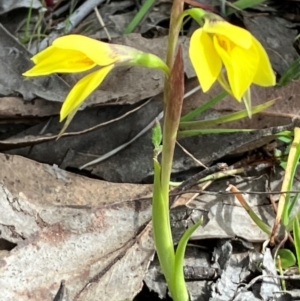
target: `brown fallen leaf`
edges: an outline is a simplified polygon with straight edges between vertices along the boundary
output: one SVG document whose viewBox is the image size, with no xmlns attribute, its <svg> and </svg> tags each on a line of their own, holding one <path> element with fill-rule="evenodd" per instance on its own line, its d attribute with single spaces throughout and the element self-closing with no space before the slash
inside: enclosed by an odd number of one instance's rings
<svg viewBox="0 0 300 301">
<path fill-rule="evenodd" d="M 31 100 L 37 97 L 56 102 L 62 102 L 67 94 L 70 87 L 61 78 L 56 75 L 53 75 L 45 77 L 37 77 L 29 80 L 24 78 L 21 74 L 32 66 L 32 62 L 30 60 L 31 54 L 0 24 L 0 50 L 1 54 L 0 61 L 0 66 L 1 70 L 0 77 L 0 92 L 1 96 L 9 96 L 22 95 L 24 100 Z"/>
<path fill-rule="evenodd" d="M 38 117 L 46 117 L 56 115 L 58 114 L 62 103 L 48 101 L 40 98 L 38 98 L 31 102 L 25 101 L 19 97 L 0 97 L 0 117 L 4 119 L 4 118 L 17 120 L 22 119 L 27 117 L 28 119 Z"/>
<path fill-rule="evenodd" d="M 117 300 L 132 299 L 141 288 L 144 275 L 154 250 L 149 222 L 151 214 L 151 198 L 141 200 L 140 196 L 148 196 L 151 190 L 150 185 L 112 184 L 77 176 L 54 167 L 37 163 L 21 157 L 0 155 L 1 163 L 0 205 L 2 209 L 0 220 L 1 238 L 19 244 L 16 248 L 3 256 L 0 261 L 1 285 L 0 300 L 53 300 L 62 280 L 64 279 L 69 300 L 95 300 L 95 293 L 104 300 Z"/>
<path fill-rule="evenodd" d="M 152 190 L 152 185 L 148 185 L 111 183 L 105 181 L 95 180 L 64 171 L 56 166 L 52 166 L 40 163 L 18 156 L 0 154 L 0 178 L 2 183 L 13 195 L 22 196 L 23 199 L 30 200 L 31 204 L 38 205 L 68 206 L 89 207 L 96 207 L 105 204 L 133 200 L 142 197 L 147 197 L 151 196 Z"/>
<path fill-rule="evenodd" d="M 31 215 L 42 229 L 23 241 L 7 255 L 0 260 L 1 286 L 0 299 L 9 301 L 16 300 L 52 300 L 59 287 L 61 280 L 65 280 L 70 300 L 95 300 L 95 292 L 103 300 L 117 300 L 132 299 L 141 288 L 143 279 L 149 262 L 154 252 L 150 229 L 143 230 L 149 220 L 151 209 L 149 202 L 125 202 L 106 206 L 96 209 L 89 209 L 47 206 L 39 206 L 33 207 L 28 201 L 27 204 L 31 211 L 25 211 L 25 201 L 20 201 L 21 197 L 18 197 L 22 207 L 17 207 L 26 215 Z M 14 203 L 14 198 L 10 199 L 7 191 L 3 193 L 5 189 L 1 186 L 0 198 L 2 207 L 4 200 Z M 53 225 L 47 220 L 52 214 L 54 218 L 61 219 Z M 15 219 L 11 219 L 9 227 L 13 227 Z M 29 223 L 23 224 L 24 228 L 28 227 Z"/>
<path fill-rule="evenodd" d="M 0 238 L 17 243 L 17 247 L 2 255 L 0 261 L 0 300 L 15 301 L 13 300 L 28 301 L 53 300 L 63 280 L 65 281 L 66 293 L 69 300 L 92 301 L 101 296 L 101 300 L 119 300 L 132 299 L 140 289 L 154 250 L 149 222 L 151 215 L 151 185 L 113 184 L 72 174 L 56 167 L 38 163 L 21 157 L 0 154 L 1 164 L 0 204 L 2 212 L 0 216 Z M 194 234 L 194 239 L 240 236 L 250 241 L 261 241 L 266 238 L 254 225 L 243 208 L 236 206 L 230 197 L 224 205 L 225 197 L 214 196 L 192 210 L 183 207 L 172 210 L 172 225 L 175 225 L 174 233 L 177 241 L 188 224 L 193 223 L 201 214 L 210 219 L 207 225 Z M 267 206 L 258 206 L 265 197 L 253 200 L 256 212 L 269 222 L 272 217 Z M 246 189 L 245 184 L 256 190 L 266 186 L 259 177 L 255 182 L 257 186 L 251 186 L 248 179 L 240 183 L 242 189 Z M 227 179 L 216 184 L 226 187 Z M 211 188 L 220 191 L 221 186 Z M 188 215 L 189 222 L 184 221 Z"/>
</svg>

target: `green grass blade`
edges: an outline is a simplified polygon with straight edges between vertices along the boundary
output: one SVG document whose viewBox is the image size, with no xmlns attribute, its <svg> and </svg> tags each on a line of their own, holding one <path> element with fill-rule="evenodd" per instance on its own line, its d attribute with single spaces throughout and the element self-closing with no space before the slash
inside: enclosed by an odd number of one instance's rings
<svg viewBox="0 0 300 301">
<path fill-rule="evenodd" d="M 292 81 L 292 80 L 296 80 L 299 79 L 300 75 L 300 57 L 299 57 L 290 65 L 281 77 L 277 85 L 281 87 L 286 85 Z"/>
<path fill-rule="evenodd" d="M 299 210 L 296 214 L 291 217 L 290 218 L 288 224 L 285 229 L 287 232 L 291 232 L 293 230 L 293 226 L 295 218 L 298 218 L 299 221 L 300 217 L 300 212 Z"/>
<path fill-rule="evenodd" d="M 294 128 L 294 138 L 289 154 L 287 164 L 285 171 L 285 174 L 282 186 L 282 191 L 290 191 L 292 188 L 294 178 L 296 170 L 300 156 L 300 128 Z M 289 216 L 290 194 L 286 193 L 287 194 L 281 194 L 280 196 L 276 220 L 278 223 L 278 220 L 282 219 L 282 223 L 286 226 L 289 220 Z"/>
<path fill-rule="evenodd" d="M 250 132 L 255 131 L 252 129 L 201 129 L 197 130 L 188 130 L 178 131 L 177 137 L 180 138 L 195 136 L 199 135 L 212 134 L 222 134 L 227 133 L 246 132 Z"/>
<path fill-rule="evenodd" d="M 243 111 L 236 112 L 229 114 L 216 118 L 207 120 L 193 121 L 184 122 L 180 122 L 180 127 L 179 125 L 180 130 L 184 130 L 200 129 L 204 127 L 213 126 L 230 122 L 244 118 L 248 116 L 248 111 L 246 110 L 241 110 Z M 275 103 L 275 99 L 262 104 L 252 107 L 251 111 L 252 115 L 260 112 L 271 106 Z"/>
<path fill-rule="evenodd" d="M 172 284 L 175 289 L 174 294 L 175 292 L 174 300 L 188 301 L 189 297 L 187 291 L 183 272 L 184 258 L 186 247 L 189 239 L 195 230 L 202 224 L 203 220 L 202 217 L 198 222 L 186 230 L 179 242 L 177 248 L 175 255 L 175 266 L 174 273 L 172 281 Z"/>
<path fill-rule="evenodd" d="M 232 6 L 237 8 L 241 10 L 243 10 L 247 8 L 250 8 L 263 3 L 267 1 L 265 0 L 239 0 L 233 3 L 232 2 Z M 234 10 L 233 9 L 229 9 L 227 14 L 230 14 L 234 12 Z"/>
<path fill-rule="evenodd" d="M 196 117 L 198 115 L 210 108 L 225 97 L 228 93 L 224 91 L 225 92 L 221 92 L 220 94 L 206 102 L 206 103 L 193 110 L 184 116 L 180 119 L 180 122 L 185 122 L 190 121 Z"/>
<path fill-rule="evenodd" d="M 128 34 L 132 33 L 142 20 L 155 3 L 155 0 L 146 0 L 138 12 L 130 23 L 124 31 L 124 34 Z"/>
<path fill-rule="evenodd" d="M 296 194 L 293 198 L 290 205 L 289 204 L 288 212 L 288 216 L 290 217 L 294 208 L 297 203 L 299 196 L 300 191 L 299 193 L 296 193 Z"/>
<path fill-rule="evenodd" d="M 296 217 L 293 224 L 293 234 L 295 245 L 296 255 L 298 264 L 298 268 L 300 272 L 300 226 L 298 217 Z"/>
</svg>

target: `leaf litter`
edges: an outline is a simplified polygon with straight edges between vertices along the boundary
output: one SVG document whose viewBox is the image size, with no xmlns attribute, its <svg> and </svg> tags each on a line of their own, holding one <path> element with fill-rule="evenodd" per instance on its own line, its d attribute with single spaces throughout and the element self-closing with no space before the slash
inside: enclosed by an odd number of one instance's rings
<svg viewBox="0 0 300 301">
<path fill-rule="evenodd" d="M 69 88 L 79 76 L 54 76 L 25 81 L 20 74 L 31 66 L 29 52 L 14 39 L 18 32 L 9 32 L 2 26 L 0 44 L 2 76 L 0 80 L 0 115 L 6 123 L 14 119 L 12 124 L 31 119 L 26 130 L 0 142 L 1 150 L 33 159 L 34 161 L 10 154 L 1 155 L 0 184 L 1 218 L 1 239 L 10 244 L 10 249 L 1 259 L 1 300 L 96 300 L 119 300 L 132 299 L 141 290 L 143 281 L 162 297 L 167 295 L 162 279 L 155 259 L 148 268 L 154 253 L 151 233 L 150 214 L 151 185 L 145 184 L 120 184 L 130 182 L 135 183 L 148 182 L 152 175 L 150 133 L 141 137 L 120 153 L 97 165 L 86 169 L 89 175 L 107 180 L 92 179 L 65 171 L 60 168 L 76 170 L 83 164 L 129 140 L 161 111 L 162 75 L 144 69 L 124 68 L 112 74 L 87 102 L 89 108 L 79 113 L 69 130 L 78 134 L 54 141 L 60 126 L 55 116 Z M 180 204 L 187 205 L 174 208 L 171 217 L 176 242 L 189 223 L 202 214 L 207 222 L 193 236 L 193 245 L 187 250 L 186 273 L 191 300 L 258 300 L 257 295 L 267 299 L 280 288 L 276 281 L 271 284 L 263 278 L 262 283 L 246 290 L 240 289 L 240 283 L 261 272 L 255 258 L 262 254 L 256 249 L 268 237 L 255 226 L 243 208 L 236 203 L 234 196 L 217 194 L 226 189 L 228 180 L 218 180 L 208 188 L 208 192 L 187 193 L 179 198 Z M 274 134 L 282 129 L 279 125 L 292 130 L 291 118 L 298 116 L 298 82 L 292 82 L 287 87 L 261 90 L 255 86 L 252 92 L 254 105 L 270 99 L 280 98 L 273 107 L 249 120 L 237 123 L 232 127 L 255 127 L 259 130 L 252 134 L 212 135 L 185 139 L 179 142 L 195 157 L 209 165 L 231 154 L 240 153 L 237 148 L 247 146 L 247 152 L 274 140 Z M 116 0 L 99 7 L 115 41 L 155 53 L 164 59 L 165 37 L 159 35 L 165 32 L 162 24 L 168 17 L 168 2 L 159 1 L 138 29 L 138 33 L 122 37 L 122 24 L 128 23 L 128 16 L 134 15 L 130 9 L 136 5 L 135 1 L 122 1 L 122 10 Z M 297 56 L 292 44 L 295 30 L 280 18 L 256 17 L 250 20 L 244 16 L 244 23 L 262 43 L 266 40 L 273 65 L 280 75 Z M 229 179 L 241 190 L 266 192 L 269 180 L 272 190 L 280 190 L 282 172 L 276 171 L 270 180 L 267 170 L 260 174 L 241 176 Z M 266 223 L 271 224 L 274 217 L 274 210 L 264 195 L 244 195 L 257 213 Z M 177 149 L 173 169 L 176 179 L 188 177 L 190 170 L 200 166 L 181 149 Z M 218 93 L 220 87 L 215 87 L 209 94 L 197 93 L 185 100 L 185 109 L 193 108 Z M 72 16 L 73 23 L 67 28 L 58 23 L 44 42 L 67 31 L 75 30 L 75 13 L 83 14 L 84 8 L 80 3 Z M 210 115 L 239 110 L 239 105 L 228 98 L 218 104 Z M 275 273 L 272 256 L 268 250 L 264 256 L 264 274 Z M 194 73 L 188 61 L 185 61 L 186 89 L 195 84 Z M 98 30 L 89 32 L 90 36 L 105 38 L 103 29 L 95 22 L 96 14 L 92 13 L 89 17 Z M 102 1 L 86 1 L 85 6 L 90 11 Z M 10 11 L 21 13 L 12 3 L 4 9 L 9 16 Z M 140 33 L 159 33 L 157 38 L 145 39 Z M 151 97 L 155 98 L 144 106 L 139 107 L 140 101 Z M 188 38 L 181 39 L 184 51 L 188 48 Z M 28 1 L 18 1 L 18 5 L 28 7 Z M 38 8 L 41 1 L 33 1 L 33 9 Z M 115 121 L 100 128 L 98 123 Z M 122 118 L 133 109 L 129 104 L 139 109 Z M 287 41 L 279 40 L 282 35 Z"/>
</svg>

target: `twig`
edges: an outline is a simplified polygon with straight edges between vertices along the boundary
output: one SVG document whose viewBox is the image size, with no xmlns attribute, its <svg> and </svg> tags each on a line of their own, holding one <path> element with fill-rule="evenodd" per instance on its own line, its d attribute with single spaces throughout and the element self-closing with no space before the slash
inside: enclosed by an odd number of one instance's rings
<svg viewBox="0 0 300 301">
<path fill-rule="evenodd" d="M 204 170 L 190 177 L 186 180 L 184 181 L 177 187 L 170 192 L 170 196 L 176 195 L 186 191 L 194 185 L 202 178 L 212 174 L 219 171 L 223 170 L 227 168 L 227 165 L 223 163 L 218 163 L 220 164 L 215 165 Z M 176 199 L 176 197 L 172 197 L 170 201 L 170 206 L 172 206 Z"/>
<path fill-rule="evenodd" d="M 95 6 L 94 11 L 98 20 L 100 24 L 103 28 L 106 34 L 109 41 L 111 41 L 111 37 L 103 20 L 99 11 L 97 7 L 96 8 Z"/>
<path fill-rule="evenodd" d="M 199 165 L 205 168 L 207 168 L 207 166 L 206 166 L 200 161 L 196 158 L 186 149 L 177 141 L 176 140 L 176 144 L 181 148 L 184 153 L 185 153 L 194 161 Z"/>
<path fill-rule="evenodd" d="M 281 275 L 260 275 L 251 280 L 249 284 L 245 285 L 241 284 L 247 290 L 252 286 L 258 281 L 264 278 L 273 278 L 277 279 L 294 280 L 298 280 L 300 279 L 300 275 L 281 276 L 279 276 Z"/>
</svg>

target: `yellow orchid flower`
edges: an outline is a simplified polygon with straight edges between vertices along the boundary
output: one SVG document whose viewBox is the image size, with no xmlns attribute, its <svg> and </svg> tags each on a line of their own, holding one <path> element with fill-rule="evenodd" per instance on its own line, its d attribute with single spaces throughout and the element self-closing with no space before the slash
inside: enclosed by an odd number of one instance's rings
<svg viewBox="0 0 300 301">
<path fill-rule="evenodd" d="M 204 25 L 193 33 L 190 43 L 189 54 L 201 86 L 204 92 L 208 91 L 217 79 L 225 90 L 231 94 L 239 101 L 246 95 L 251 84 L 256 84 L 262 86 L 272 86 L 276 84 L 276 79 L 266 52 L 258 40 L 250 34 L 247 30 L 233 25 L 218 17 L 213 18 L 208 13 L 204 20 Z M 227 79 L 224 75 L 222 69 L 224 65 L 227 72 Z"/>
<path fill-rule="evenodd" d="M 82 35 L 68 35 L 56 39 L 49 47 L 32 57 L 31 60 L 36 64 L 31 69 L 22 74 L 25 76 L 38 76 L 47 75 L 53 73 L 71 73 L 87 71 L 97 66 L 101 68 L 85 76 L 76 83 L 66 98 L 62 106 L 60 113 L 60 122 L 68 116 L 67 124 L 69 124 L 77 111 L 81 103 L 98 87 L 110 71 L 117 65 L 138 65 L 150 68 L 157 68 L 161 69 L 168 74 L 169 70 L 165 63 L 158 57 L 149 53 L 145 53 L 134 48 L 121 45 L 104 43 Z"/>
</svg>

